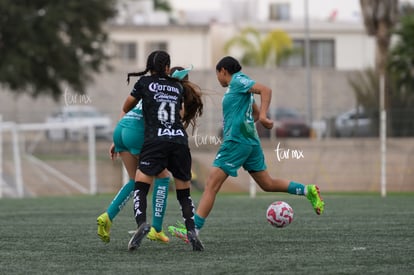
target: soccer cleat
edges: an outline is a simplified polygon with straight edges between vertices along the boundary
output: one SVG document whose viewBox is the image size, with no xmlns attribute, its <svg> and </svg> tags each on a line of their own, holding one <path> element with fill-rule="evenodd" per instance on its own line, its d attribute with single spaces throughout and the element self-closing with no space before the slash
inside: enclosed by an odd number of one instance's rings
<svg viewBox="0 0 414 275">
<path fill-rule="evenodd" d="M 192 246 L 194 252 L 195 251 L 202 251 L 204 250 L 204 246 L 203 245 L 199 239 L 195 230 L 192 230 L 187 232 L 187 237 Z"/>
<path fill-rule="evenodd" d="M 168 229 L 171 235 L 181 239 L 182 240 L 186 243 L 189 243 L 189 241 L 187 237 L 187 231 L 184 224 L 181 223 L 177 221 L 176 226 L 169 226 Z"/>
<path fill-rule="evenodd" d="M 149 233 L 150 229 L 150 225 L 148 223 L 144 223 L 140 225 L 135 233 L 130 240 L 128 244 L 128 249 L 129 251 L 133 251 L 139 247 L 144 237 Z"/>
<path fill-rule="evenodd" d="M 163 243 L 167 243 L 169 242 L 169 238 L 167 237 L 163 231 L 157 232 L 155 228 L 153 227 L 152 226 L 147 236 L 147 238 L 153 241 L 157 241 Z"/>
<path fill-rule="evenodd" d="M 98 230 L 97 231 L 98 236 L 100 237 L 102 241 L 106 243 L 110 242 L 110 231 L 112 223 L 109 217 L 107 212 L 101 214 L 97 219 Z"/>
<path fill-rule="evenodd" d="M 320 195 L 319 187 L 315 185 L 308 185 L 306 186 L 307 190 L 307 197 L 308 199 L 311 203 L 317 215 L 319 215 L 323 213 L 324 209 L 324 204 L 325 204 L 321 196 Z"/>
</svg>

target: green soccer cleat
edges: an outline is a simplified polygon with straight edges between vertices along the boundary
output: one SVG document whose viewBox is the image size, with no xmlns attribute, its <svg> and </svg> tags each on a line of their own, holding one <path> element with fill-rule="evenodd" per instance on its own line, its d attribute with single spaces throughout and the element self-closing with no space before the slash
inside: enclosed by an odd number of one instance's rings
<svg viewBox="0 0 414 275">
<path fill-rule="evenodd" d="M 311 203 L 317 215 L 321 215 L 323 213 L 324 209 L 324 204 L 325 204 L 321 196 L 320 195 L 319 187 L 315 185 L 308 185 L 306 186 L 307 190 L 307 197 L 308 199 Z"/>
<path fill-rule="evenodd" d="M 153 227 L 152 226 L 147 236 L 147 238 L 153 241 L 157 241 L 163 243 L 169 243 L 169 239 L 165 234 L 163 231 L 157 232 L 155 228 Z"/>
<path fill-rule="evenodd" d="M 171 235 L 181 239 L 182 240 L 186 243 L 189 243 L 189 241 L 187 237 L 187 231 L 185 225 L 177 221 L 176 226 L 169 226 L 168 229 Z"/>
<path fill-rule="evenodd" d="M 97 224 L 98 226 L 97 233 L 100 238 L 103 242 L 108 243 L 110 242 L 110 231 L 112 224 L 107 212 L 106 212 L 102 214 L 97 218 Z"/>
</svg>

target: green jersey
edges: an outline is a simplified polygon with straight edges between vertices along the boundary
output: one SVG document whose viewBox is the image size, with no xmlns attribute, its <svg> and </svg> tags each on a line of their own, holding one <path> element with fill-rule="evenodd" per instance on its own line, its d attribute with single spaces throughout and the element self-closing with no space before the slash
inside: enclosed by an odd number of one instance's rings
<svg viewBox="0 0 414 275">
<path fill-rule="evenodd" d="M 144 122 L 142 110 L 142 101 L 139 101 L 137 105 L 131 110 L 123 116 L 119 122 L 120 125 L 124 127 L 135 129 L 138 131 L 142 131 L 143 134 L 144 132 Z"/>
<path fill-rule="evenodd" d="M 250 88 L 255 84 L 255 81 L 251 79 L 246 75 L 241 72 L 233 74 L 227 90 L 224 95 L 222 100 L 223 118 L 223 140 L 225 141 L 230 140 L 244 144 L 255 145 L 259 145 L 260 141 L 255 127 L 253 115 L 253 109 L 254 97 L 253 93 L 249 92 Z"/>
</svg>

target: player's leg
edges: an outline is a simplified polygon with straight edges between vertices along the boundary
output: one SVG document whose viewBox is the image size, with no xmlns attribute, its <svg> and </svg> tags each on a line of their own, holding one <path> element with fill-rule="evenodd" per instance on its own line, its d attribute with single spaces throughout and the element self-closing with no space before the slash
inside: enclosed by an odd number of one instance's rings
<svg viewBox="0 0 414 275">
<path fill-rule="evenodd" d="M 190 189 L 191 183 L 189 179 L 185 181 L 175 178 L 176 189 L 177 199 L 180 205 L 182 211 L 182 215 L 184 222 L 186 231 L 186 235 L 188 242 L 192 245 L 193 251 L 203 251 L 204 247 L 200 240 L 199 241 L 198 235 L 195 229 L 194 214 L 195 207 L 190 194 Z"/>
<path fill-rule="evenodd" d="M 98 234 L 102 241 L 106 242 L 110 242 L 110 231 L 112 224 L 113 220 L 116 216 L 123 208 L 130 198 L 133 190 L 134 190 L 135 180 L 134 181 L 136 166 L 137 168 L 138 158 L 128 152 L 120 152 L 120 155 L 128 173 L 130 180 L 119 190 L 117 194 L 111 202 L 106 211 L 97 218 L 98 228 Z"/>
<path fill-rule="evenodd" d="M 169 238 L 165 234 L 162 227 L 166 208 L 167 204 L 169 188 L 169 180 L 170 182 L 169 172 L 165 169 L 160 175 L 158 175 L 154 182 L 152 201 L 153 210 L 152 213 L 152 226 L 150 231 L 147 236 L 148 239 L 165 243 L 169 243 Z"/>
<path fill-rule="evenodd" d="M 134 201 L 133 205 L 134 215 L 137 225 L 137 230 L 131 238 L 128 244 L 128 250 L 131 251 L 137 249 L 140 245 L 142 240 L 149 232 L 151 227 L 146 221 L 147 199 L 147 195 L 153 180 L 153 176 L 147 175 L 142 172 L 138 170 L 136 178 L 135 186 L 134 191 Z"/>
<path fill-rule="evenodd" d="M 205 220 L 213 208 L 216 196 L 225 180 L 228 178 L 228 174 L 224 172 L 221 168 L 217 167 L 211 167 L 208 175 L 205 187 L 196 211 L 195 220 L 197 230 L 199 230 L 203 227 Z"/>
<path fill-rule="evenodd" d="M 193 251 L 202 251 L 204 248 L 195 231 L 194 216 L 194 212 L 195 208 L 190 193 L 192 172 L 191 174 L 191 168 L 192 160 L 189 147 L 187 145 L 175 144 L 170 154 L 170 156 L 167 169 L 173 174 L 175 183 L 177 199 L 180 205 L 182 213 L 182 217 L 187 231 L 187 237 L 192 246 Z"/>
<path fill-rule="evenodd" d="M 134 250 L 140 246 L 142 239 L 150 232 L 151 226 L 146 222 L 147 199 L 147 195 L 155 176 L 161 173 L 167 167 L 167 157 L 166 152 L 168 152 L 169 143 L 159 143 L 151 141 L 144 143 L 141 151 L 139 169 L 137 172 L 135 179 L 134 198 L 134 214 L 137 225 L 137 230 L 130 240 L 128 246 L 128 250 Z"/>
<path fill-rule="evenodd" d="M 266 169 L 263 152 L 261 146 L 254 146 L 252 152 L 246 161 L 243 167 L 247 170 L 256 182 L 264 191 L 269 192 L 285 192 L 290 194 L 301 195 L 305 195 L 310 201 L 316 213 L 319 215 L 323 212 L 324 208 L 324 203 L 320 195 L 318 186 L 312 185 L 305 185 L 297 182 L 285 180 L 285 179 L 272 178 Z"/>
</svg>

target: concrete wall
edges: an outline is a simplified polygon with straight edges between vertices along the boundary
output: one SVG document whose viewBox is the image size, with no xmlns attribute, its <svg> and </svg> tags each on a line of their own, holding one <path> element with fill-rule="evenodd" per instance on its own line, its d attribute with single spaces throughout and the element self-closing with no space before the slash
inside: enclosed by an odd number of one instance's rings
<svg viewBox="0 0 414 275">
<path fill-rule="evenodd" d="M 0 86 L 0 113 L 5 121 L 15 121 L 21 123 L 41 122 L 53 111 L 61 105 L 84 104 L 91 105 L 108 114 L 116 121 L 119 115 L 123 102 L 130 92 L 136 79 L 132 79 L 130 86 L 126 85 L 126 76 L 128 72 L 141 70 L 134 67 L 119 69 L 96 76 L 95 81 L 91 83 L 85 92 L 86 97 L 68 87 L 58 102 L 53 102 L 50 98 L 39 97 L 35 99 L 25 95 L 16 97 L 10 92 Z M 311 71 L 312 83 L 312 96 L 313 116 L 314 120 L 329 118 L 354 107 L 355 101 L 353 92 L 348 83 L 348 75 L 352 72 L 314 69 Z M 270 70 L 246 68 L 244 71 L 257 81 L 271 87 L 273 91 L 272 106 L 281 106 L 295 108 L 304 115 L 307 115 L 308 97 L 305 70 L 301 69 L 289 69 L 285 70 L 269 69 Z M 190 74 L 191 80 L 203 89 L 205 96 L 205 112 L 199 124 L 200 130 L 205 133 L 210 130 L 215 132 L 218 128 L 217 124 L 221 122 L 221 98 L 225 89 L 221 87 L 217 81 L 214 69 L 210 70 L 195 70 Z M 172 60 L 173 65 L 181 65 L 176 63 Z"/>
<path fill-rule="evenodd" d="M 323 192 L 375 192 L 380 193 L 381 173 L 380 155 L 379 151 L 380 145 L 378 139 L 359 138 L 361 139 L 330 139 L 320 140 L 298 139 L 262 140 L 268 170 L 272 177 L 319 185 Z M 90 189 L 88 160 L 87 153 L 88 149 L 86 141 L 72 142 L 51 142 L 44 139 L 40 139 L 38 135 L 32 135 L 32 141 L 27 135 L 20 151 L 24 152 L 33 151 L 34 156 L 38 157 L 48 165 L 86 189 Z M 408 139 L 389 139 L 387 143 L 387 192 L 414 192 L 414 172 L 412 165 L 414 158 L 414 138 Z M 80 194 L 79 190 L 70 185 L 45 168 L 22 154 L 22 167 L 25 196 L 48 196 Z M 108 156 L 109 141 L 101 141 L 96 145 L 97 157 L 97 193 L 115 193 L 123 185 L 121 166 L 121 161 L 111 161 Z M 197 176 L 198 185 L 203 186 L 220 143 L 212 139 L 196 140 L 189 138 L 193 160 L 193 170 Z M 8 135 L 4 133 L 3 156 L 3 173 L 7 186 L 4 191 L 13 189 L 14 175 L 15 169 L 12 154 L 12 148 Z M 248 173 L 240 168 L 238 177 L 229 177 L 222 187 L 222 192 L 249 192 L 250 179 Z M 256 192 L 262 192 L 258 186 Z M 11 193 L 4 192 L 6 197 Z"/>
<path fill-rule="evenodd" d="M 334 192 L 350 191 L 375 192 L 380 192 L 381 175 L 380 148 L 380 143 L 378 139 L 361 139 L 337 139 L 315 140 L 300 139 L 262 140 L 269 173 L 276 178 L 281 178 L 301 182 L 307 184 L 318 184 L 323 191 Z M 389 139 L 387 143 L 387 155 L 386 168 L 387 190 L 391 192 L 414 192 L 414 170 L 412 166 L 414 159 L 414 139 L 410 139 Z M 211 145 L 195 146 L 192 150 L 193 158 L 198 165 L 207 163 L 207 167 L 203 166 L 199 171 L 201 179 L 206 177 L 218 146 Z M 228 182 L 230 186 L 223 185 L 224 190 L 231 190 L 235 188 L 248 192 L 250 179 L 248 173 L 241 169 L 237 178 L 229 177 Z M 279 158 L 276 152 L 279 147 Z"/>
</svg>

